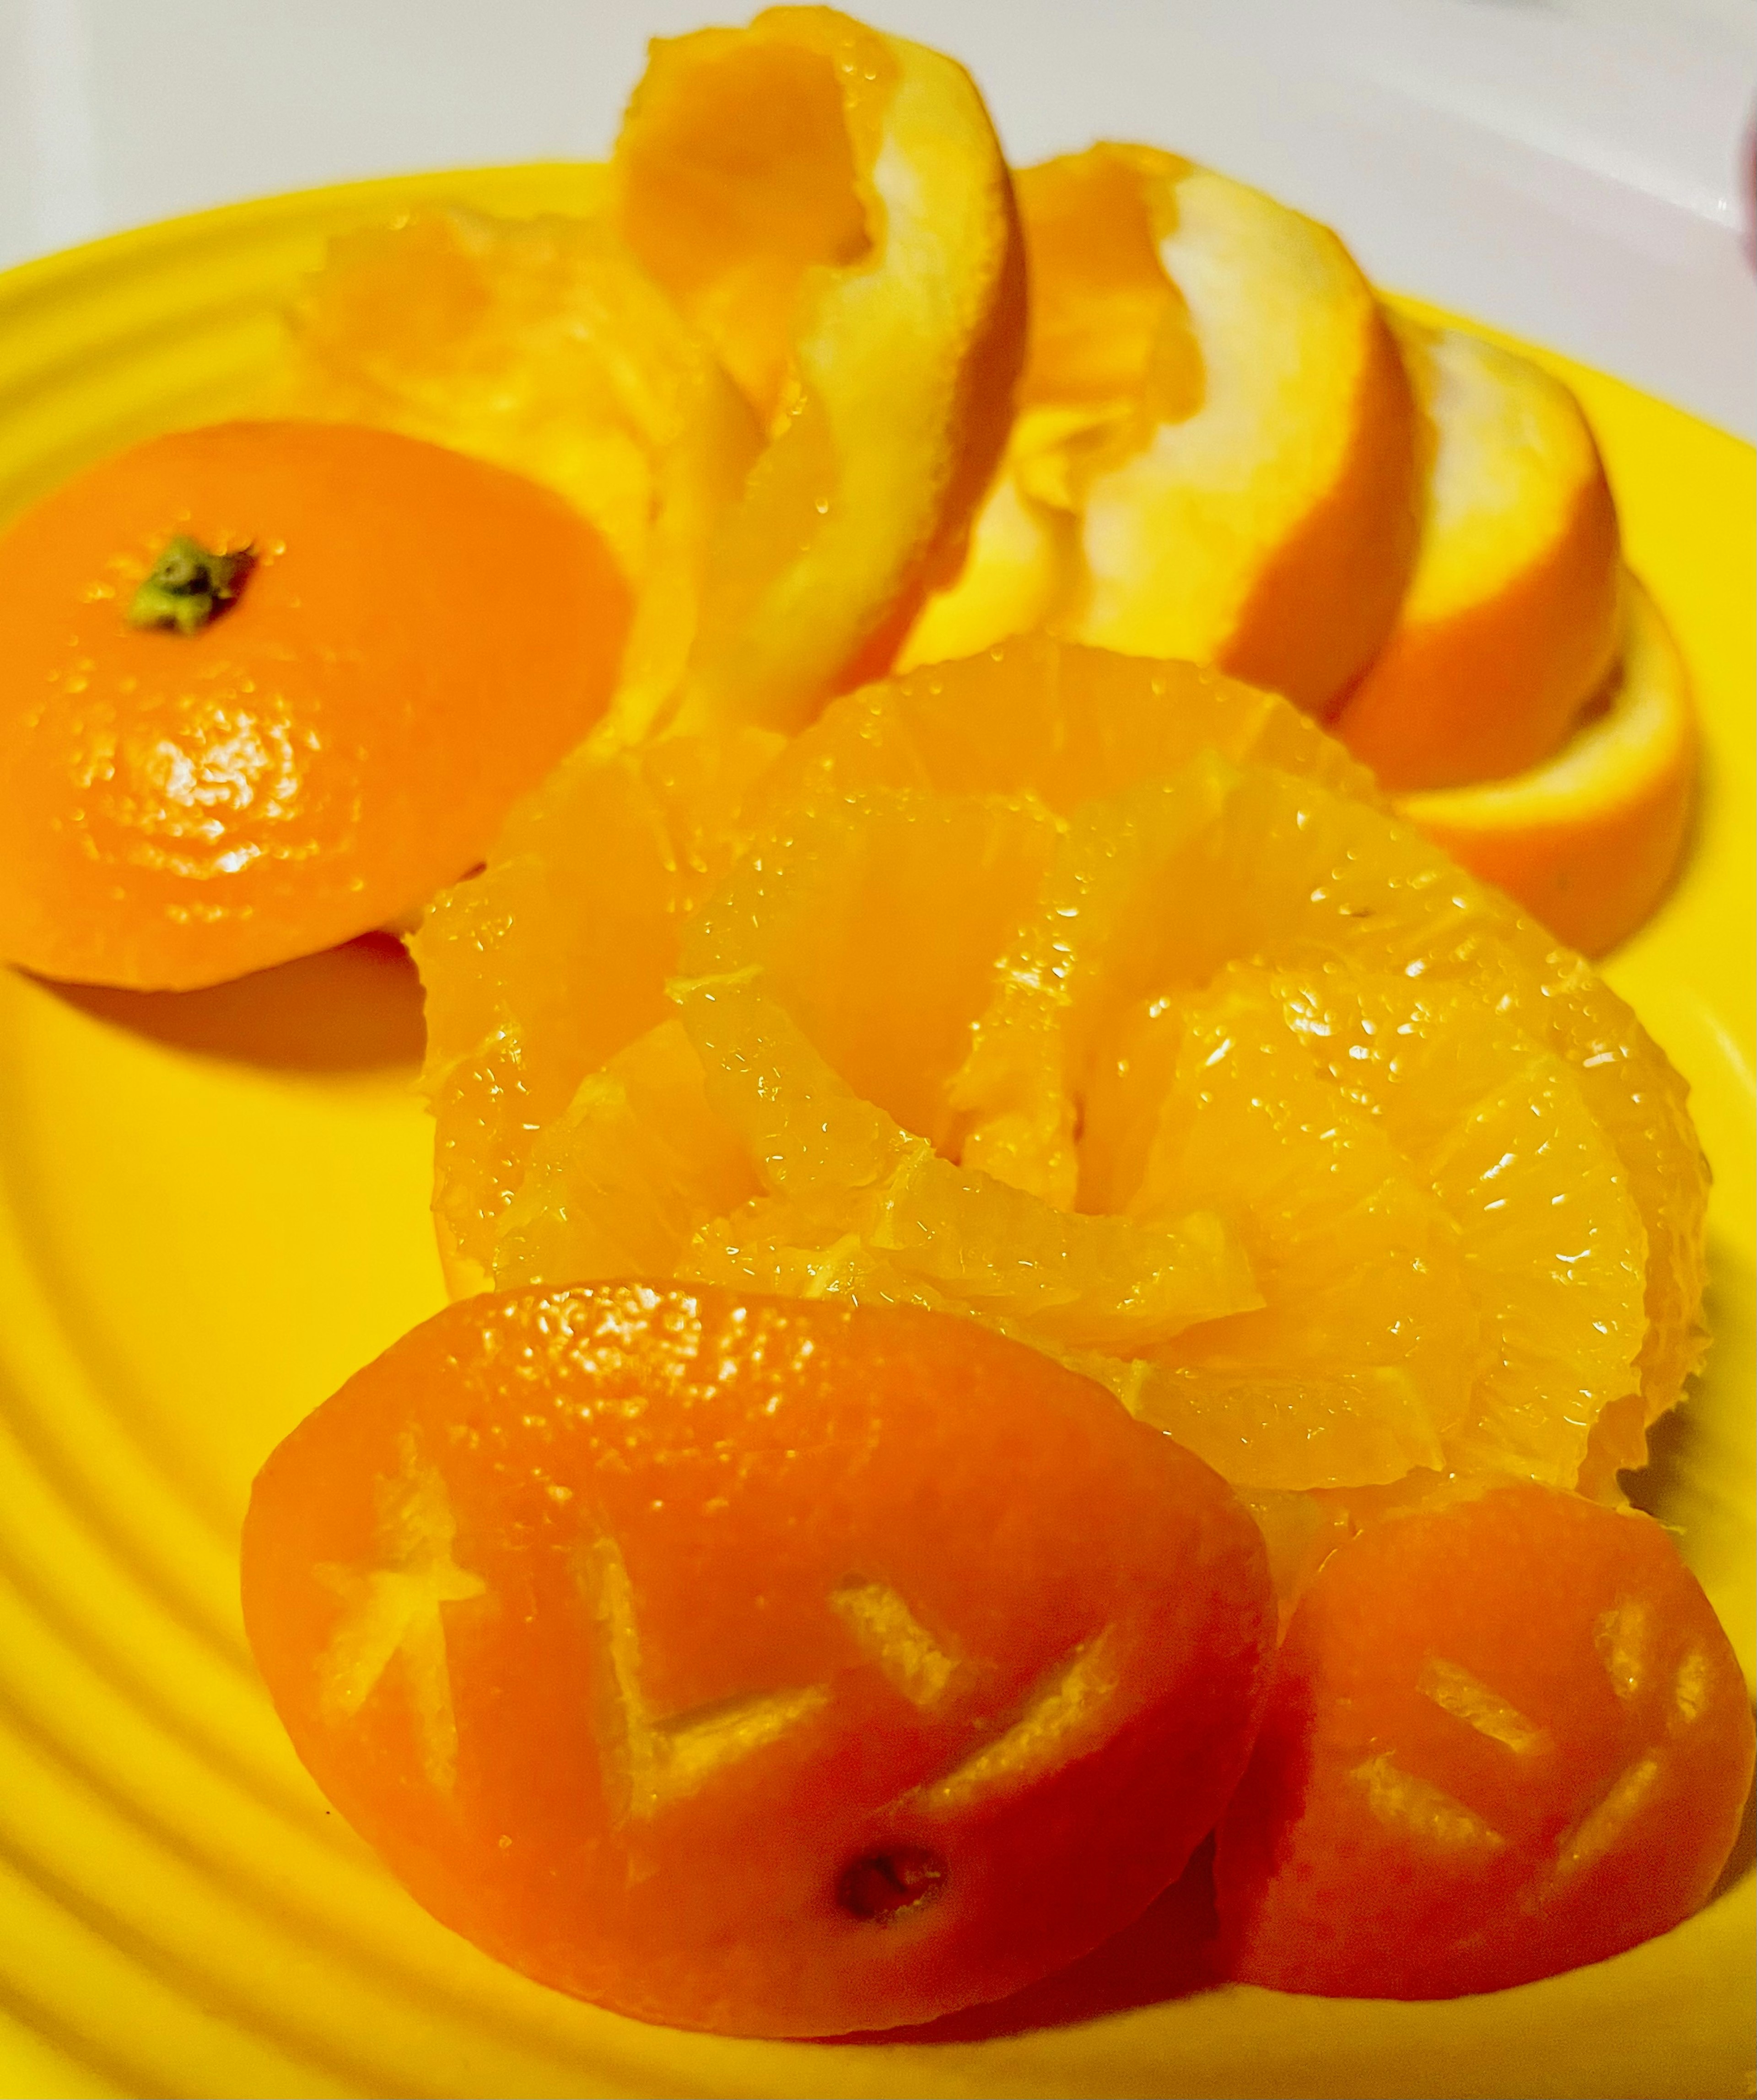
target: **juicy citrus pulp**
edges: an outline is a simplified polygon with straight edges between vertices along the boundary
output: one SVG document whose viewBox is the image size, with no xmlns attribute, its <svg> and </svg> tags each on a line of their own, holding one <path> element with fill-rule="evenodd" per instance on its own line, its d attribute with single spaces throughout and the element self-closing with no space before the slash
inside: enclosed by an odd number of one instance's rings
<svg viewBox="0 0 1757 2100">
<path fill-rule="evenodd" d="M 443 1134 L 437 1202 L 460 1285 L 557 1283 L 643 1268 L 745 1287 L 960 1310 L 1078 1363 L 1243 1487 L 1261 1493 L 1361 1489 L 1450 1472 L 1515 1475 L 1570 1487 L 1591 1464 L 1600 1421 L 1622 1464 L 1694 1361 L 1704 1181 L 1675 1074 L 1591 973 L 1381 810 L 1363 774 L 1284 704 L 1214 675 L 1037 639 L 850 696 L 788 747 L 685 739 L 613 763 L 584 758 L 534 802 L 483 877 L 447 898 L 420 938 L 434 1030 L 430 1076 Z M 545 833 L 568 844 L 553 862 L 531 847 Z"/>
</svg>

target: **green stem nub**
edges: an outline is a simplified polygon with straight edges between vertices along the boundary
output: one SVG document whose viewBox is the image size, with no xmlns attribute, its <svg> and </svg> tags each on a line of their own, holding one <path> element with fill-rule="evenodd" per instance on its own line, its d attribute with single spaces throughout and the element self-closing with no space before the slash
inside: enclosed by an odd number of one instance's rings
<svg viewBox="0 0 1757 2100">
<path fill-rule="evenodd" d="M 254 558 L 249 549 L 224 554 L 210 553 L 189 536 L 179 534 L 170 539 L 130 602 L 126 616 L 129 625 L 141 629 L 172 628 L 184 636 L 200 631 L 237 596 Z"/>
</svg>

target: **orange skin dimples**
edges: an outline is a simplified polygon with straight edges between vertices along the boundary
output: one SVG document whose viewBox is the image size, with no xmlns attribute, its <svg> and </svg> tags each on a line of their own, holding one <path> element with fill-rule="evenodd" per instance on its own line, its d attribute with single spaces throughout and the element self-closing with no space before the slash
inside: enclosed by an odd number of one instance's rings
<svg viewBox="0 0 1757 2100">
<path fill-rule="evenodd" d="M 596 533 L 552 493 L 500 469 L 411 438 L 347 424 L 236 422 L 156 438 L 100 465 L 58 491 L 0 536 L 0 955 L 50 976 L 153 989 L 205 986 L 325 947 L 408 913 L 483 857 L 510 803 L 585 733 L 608 704 L 628 620 L 628 594 Z M 190 629 L 131 624 L 136 591 L 178 539 L 213 555 L 249 552 L 232 598 Z"/>
<path fill-rule="evenodd" d="M 259 1664 L 299 1753 L 330 1796 L 429 1910 L 492 1954 L 548 1983 L 649 2020 L 733 2033 L 807 2036 L 912 2022 L 1006 1993 L 1079 1955 L 1129 1921 L 1181 1871 L 1243 1770 L 1273 1657 L 1274 1617 L 1260 1534 L 1217 1476 L 1088 1382 L 1028 1348 L 947 1315 L 628 1284 L 479 1296 L 448 1308 L 360 1373 L 278 1448 L 257 1480 L 242 1544 L 245 1618 Z"/>
<path fill-rule="evenodd" d="M 1680 1923 L 1706 1900 L 1731 1849 L 1753 1771 L 1753 1717 L 1740 1670 L 1711 1608 L 1658 1524 L 1551 1489 L 1520 1485 L 1375 1524 L 1330 1558 L 1292 1614 L 1253 1763 L 1220 1826 L 1216 1879 L 1230 1973 L 1237 1979 L 1317 1995 L 1424 1999 L 1499 1989 L 1605 1958 Z"/>
</svg>

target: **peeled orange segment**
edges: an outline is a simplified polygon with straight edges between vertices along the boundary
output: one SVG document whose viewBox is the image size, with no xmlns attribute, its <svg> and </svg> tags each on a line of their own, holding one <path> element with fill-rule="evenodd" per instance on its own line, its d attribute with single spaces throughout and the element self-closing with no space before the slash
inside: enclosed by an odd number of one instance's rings
<svg viewBox="0 0 1757 2100">
<path fill-rule="evenodd" d="M 877 790 L 795 813 L 762 836 L 693 923 L 678 967 L 683 977 L 735 975 L 760 964 L 762 977 L 748 989 L 779 1001 L 825 1060 L 859 1096 L 933 1146 L 949 1145 L 954 1119 L 945 1086 L 960 1061 L 996 960 L 1032 904 L 1057 843 L 1057 827 L 1048 811 L 1031 797 L 943 797 L 911 790 Z"/>
<path fill-rule="evenodd" d="M 1234 761 L 1260 762 L 1311 778 L 1356 799 L 1378 800 L 1373 778 L 1343 747 L 1277 695 L 1189 662 L 1152 660 L 1030 635 L 1017 635 L 957 664 L 934 664 L 837 700 L 784 752 L 764 788 L 765 798 L 779 805 L 876 787 L 921 787 L 943 793 L 1029 795 L 1064 817 L 1084 804 L 1171 772 L 1210 748 Z"/>
<path fill-rule="evenodd" d="M 1027 803 L 892 792 L 834 804 L 786 837 L 762 839 L 695 917 L 669 991 L 703 1064 L 708 1100 L 743 1140 L 766 1190 L 794 1206 L 801 1244 L 821 1249 L 843 1237 L 951 1301 L 1023 1324 L 1072 1348 L 1153 1339 L 1256 1299 L 1234 1238 L 1211 1218 L 1136 1223 L 1067 1215 L 934 1154 L 954 1128 L 946 1088 L 1006 937 L 1033 897 L 1056 833 L 1045 813 Z M 945 910 L 948 893 L 970 907 L 961 921 Z M 771 1243 L 781 1221 L 766 1214 Z"/>
<path fill-rule="evenodd" d="M 882 1210 L 866 1237 L 899 1268 L 929 1281 L 948 1299 L 978 1312 L 990 1311 L 1057 1348 L 1132 1354 L 1219 1312 L 1260 1304 L 1260 1292 L 1236 1237 L 1210 1211 L 1189 1210 L 1163 1223 L 1058 1212 L 1026 1194 L 920 1150 L 913 1153 L 885 1190 Z"/>
<path fill-rule="evenodd" d="M 1430 1187 L 1456 1228 L 1486 1344 L 1467 1417 L 1447 1440 L 1450 1462 L 1465 1469 L 1492 1465 L 1558 1485 L 1574 1485 L 1594 1423 L 1640 1383 L 1637 1359 L 1646 1335 L 1647 1229 L 1612 1136 L 1593 1114 L 1588 1076 L 1526 1032 L 1509 1012 L 1483 1012 L 1468 987 L 1384 977 L 1338 978 L 1287 973 L 1274 981 L 1272 993 L 1331 1082 L 1378 1118 L 1388 1136 Z"/>
<path fill-rule="evenodd" d="M 1151 1349 L 1156 1374 L 1142 1388 L 1137 1410 L 1253 1488 L 1293 1489 L 1398 1480 L 1415 1465 L 1440 1466 L 1442 1436 L 1464 1419 L 1480 1353 L 1480 1321 L 1454 1220 L 1369 1110 L 1340 1096 L 1253 974 L 1225 972 L 1211 993 L 1142 1008 L 1107 1064 L 1111 1094 L 1145 1077 L 1154 1126 L 1124 1207 L 1139 1218 L 1202 1204 L 1227 1220 L 1239 1234 L 1265 1302 L 1261 1308 L 1187 1330 L 1175 1343 Z M 1154 1030 L 1174 1035 L 1168 1083 L 1159 1083 L 1167 1052 L 1141 1039 Z M 1101 1142 L 1116 1114 L 1095 1115 L 1090 1093 L 1086 1130 Z"/>
<path fill-rule="evenodd" d="M 962 1157 L 1057 1201 L 1071 1202 L 1079 1171 L 1072 1137 L 1097 1039 L 1135 1001 L 1203 984 L 1229 961 L 1335 956 L 1342 966 L 1448 974 L 1512 968 L 1499 937 L 1509 914 L 1436 851 L 1378 810 L 1274 769 L 1234 766 L 1212 752 L 1172 775 L 1084 809 L 1073 818 L 1034 919 L 1005 962 L 995 999 L 978 1025 L 953 1096 L 969 1119 Z"/>
<path fill-rule="evenodd" d="M 1587 718 L 1561 747 L 1513 777 L 1407 795 L 1399 803 L 1403 814 L 1480 877 L 1500 886 L 1562 939 L 1588 955 L 1601 955 L 1645 920 L 1667 892 L 1687 839 L 1698 743 L 1685 668 L 1663 620 L 1640 584 L 1629 578 L 1623 657 L 1601 712 Z"/>
<path fill-rule="evenodd" d="M 1004 474 L 1009 486 L 978 522 L 965 572 L 925 614 L 903 661 L 969 653 L 1026 624 L 1130 653 L 1212 662 L 1324 713 L 1372 659 L 1389 629 L 1409 575 L 1415 543 L 1416 432 L 1408 381 L 1370 288 L 1340 243 L 1328 231 L 1243 185 L 1150 148 L 1107 145 L 1022 173 L 1018 185 L 1038 311 Z"/>
<path fill-rule="evenodd" d="M 709 540 L 719 515 L 736 499 L 763 443 L 760 422 L 701 333 L 690 327 L 630 254 L 607 214 L 511 222 L 457 210 L 426 210 L 400 225 L 340 236 L 296 311 L 293 399 L 298 410 L 400 430 L 519 470 L 558 490 L 598 527 L 637 597 L 623 666 L 618 717 L 647 718 L 674 688 L 693 629 Z"/>
<path fill-rule="evenodd" d="M 617 1052 L 667 1017 L 663 984 L 674 962 L 682 917 L 735 855 L 743 802 L 779 748 L 776 737 L 742 730 L 712 739 L 680 739 L 620 756 L 576 752 L 513 814 L 483 874 L 442 894 L 413 944 L 426 990 L 428 1048 L 423 1085 L 436 1116 L 435 1208 L 442 1255 L 453 1292 L 482 1288 L 493 1268 L 493 1234 L 522 1178 L 536 1132 L 565 1112 L 581 1081 Z"/>
<path fill-rule="evenodd" d="M 1621 554 L 1616 510 L 1592 435 L 1569 390 L 1528 360 L 1463 333 L 1397 323 L 1398 341 L 1432 435 L 1416 565 L 1391 635 L 1335 718 L 1337 733 L 1392 791 L 1442 788 L 1514 774 L 1550 757 L 1613 668 L 1621 635 Z"/>
<path fill-rule="evenodd" d="M 820 7 L 777 7 L 749 25 L 656 42 L 611 161 L 619 223 L 635 255 L 739 380 L 769 439 L 766 451 L 715 536 L 678 718 L 686 726 L 739 719 L 794 729 L 829 695 L 886 667 L 925 591 L 960 558 L 969 518 L 1002 451 L 1025 333 L 1023 260 L 1010 183 L 982 99 L 961 68 L 942 55 Z"/>
<path fill-rule="evenodd" d="M 673 1273 L 684 1248 L 699 1228 L 757 1196 L 761 1186 L 744 1149 L 707 1101 L 700 1062 L 678 1021 L 669 1019 L 637 1039 L 585 1079 L 564 1114 L 544 1129 L 534 1145 L 516 1196 L 495 1233 L 493 1265 L 497 1288 L 558 1280 L 577 1282 Z"/>
</svg>

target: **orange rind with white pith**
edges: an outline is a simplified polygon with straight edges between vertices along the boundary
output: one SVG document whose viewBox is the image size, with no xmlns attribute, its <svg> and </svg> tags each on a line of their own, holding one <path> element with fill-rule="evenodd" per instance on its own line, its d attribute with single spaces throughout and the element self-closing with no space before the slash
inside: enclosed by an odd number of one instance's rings
<svg viewBox="0 0 1757 2100">
<path fill-rule="evenodd" d="M 1659 903 L 1671 880 L 1688 840 L 1697 739 L 1687 673 L 1675 642 L 1649 596 L 1632 578 L 1626 578 L 1627 627 L 1622 659 L 1601 711 L 1584 722 L 1552 757 L 1510 779 L 1402 796 L 1399 811 L 1475 874 L 1497 885 L 1560 938 L 1588 955 L 1601 955 L 1640 924 Z"/>
<path fill-rule="evenodd" d="M 1282 693 L 1322 717 L 1371 661 L 1391 626 L 1415 558 L 1418 468 L 1415 413 L 1402 363 L 1372 293 L 1342 244 L 1327 229 L 1240 183 L 1149 148 L 1104 145 L 1023 172 L 1018 179 L 1035 298 L 1031 348 L 1004 473 L 973 532 L 972 557 L 954 589 L 929 606 L 903 652 L 905 664 L 965 654 L 1029 627 L 1132 654 L 1203 660 Z"/>
<path fill-rule="evenodd" d="M 1552 757 L 1614 668 L 1621 630 L 1621 554 L 1616 510 L 1592 435 L 1572 392 L 1531 361 L 1464 333 L 1397 324 L 1398 339 L 1432 437 L 1419 549 L 1410 587 L 1387 643 L 1335 717 L 1334 730 L 1393 792 L 1451 788 L 1517 774 Z"/>
<path fill-rule="evenodd" d="M 810 719 L 825 697 L 885 669 L 925 593 L 960 562 L 969 519 L 1003 452 L 1025 339 L 1024 258 L 1010 180 L 983 103 L 965 70 L 947 57 L 822 7 L 775 7 L 741 30 L 710 29 L 656 43 L 612 157 L 613 210 L 630 250 L 736 379 L 766 437 L 766 449 L 711 536 L 695 629 L 676 699 L 675 723 L 687 729 L 738 720 L 790 731 Z"/>
<path fill-rule="evenodd" d="M 633 626 L 605 740 L 627 745 L 656 730 L 746 722 L 791 731 L 811 719 L 827 697 L 885 670 L 926 593 L 960 565 L 971 516 L 1004 449 L 1026 335 L 1024 258 L 1011 182 L 981 96 L 955 61 L 823 7 L 780 7 L 749 24 L 656 42 L 591 210 L 580 218 L 517 222 L 439 210 L 340 241 L 297 312 L 296 412 L 383 424 L 510 465 L 561 491 L 603 532 L 637 597 Z"/>
</svg>

